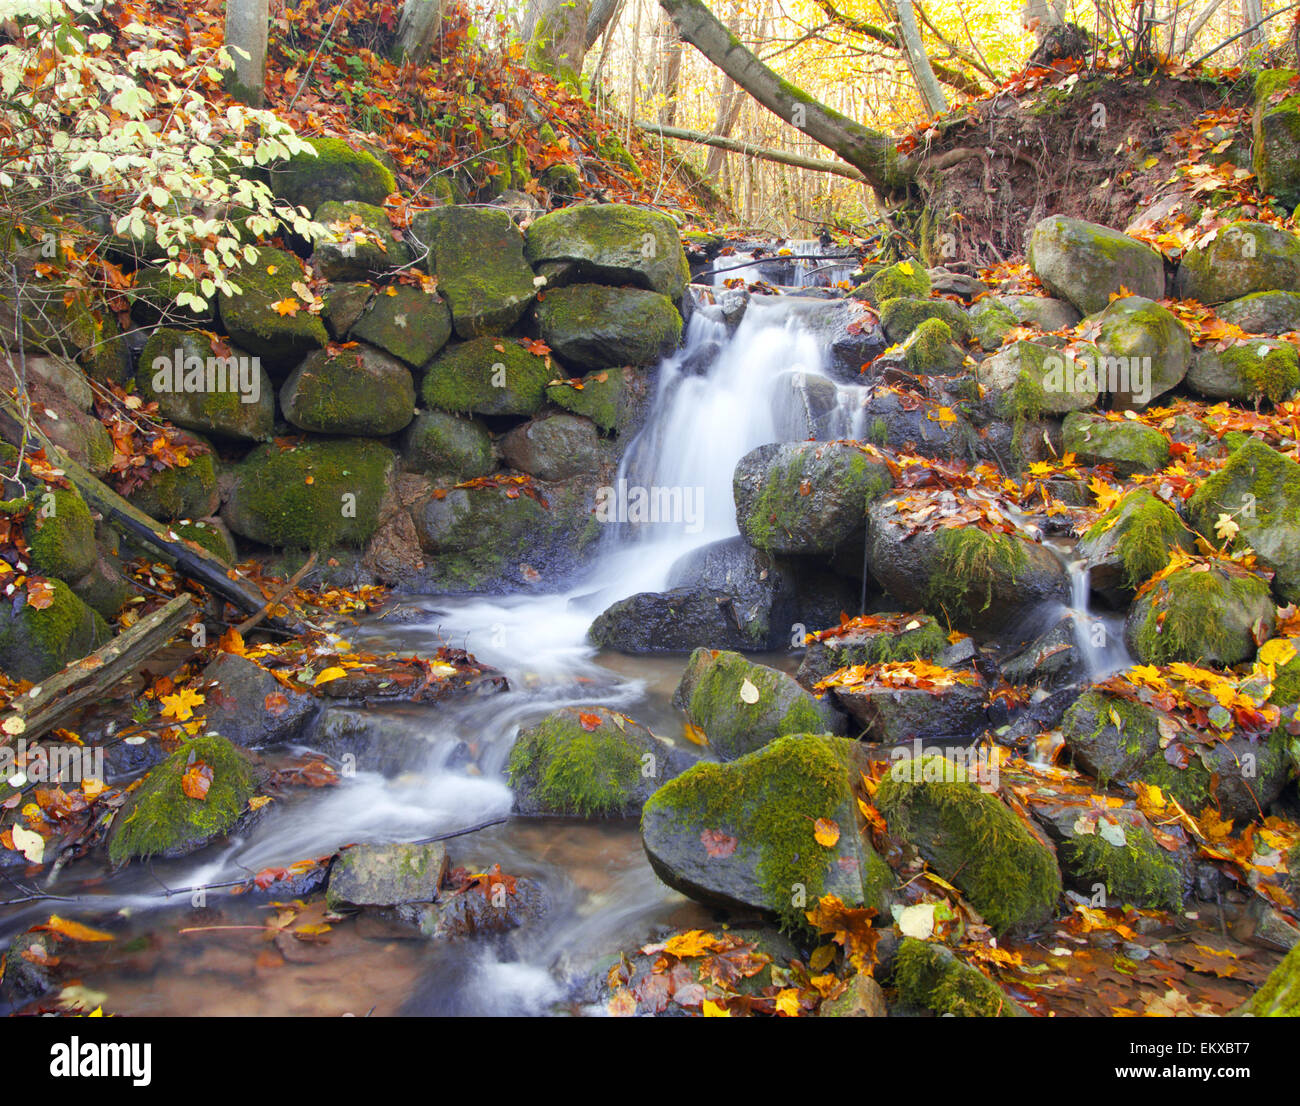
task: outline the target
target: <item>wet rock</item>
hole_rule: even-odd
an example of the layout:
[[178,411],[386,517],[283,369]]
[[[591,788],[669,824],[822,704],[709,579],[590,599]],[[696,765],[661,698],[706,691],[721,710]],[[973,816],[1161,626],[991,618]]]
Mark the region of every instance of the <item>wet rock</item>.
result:
[[599,369],[614,365],[649,366],[676,348],[681,336],[682,320],[669,297],[641,289],[608,287],[592,284],[579,284],[548,291],[538,305],[537,318],[544,340],[564,363],[588,369]]
[[935,317],[919,323],[905,340],[882,353],[871,366],[871,372],[875,377],[892,370],[918,376],[949,376],[960,372],[965,362],[965,354],[956,344],[955,335],[946,322]]
[[487,894],[475,887],[454,895],[444,894],[435,905],[418,909],[419,925],[422,933],[431,939],[450,941],[481,938],[509,933],[545,916],[550,904],[545,887],[535,879],[520,877],[515,879],[513,893],[503,883],[495,893],[490,886]]
[[863,729],[860,737],[864,740],[892,745],[915,739],[950,738],[971,738],[987,726],[986,708],[987,694],[984,686],[959,683],[933,690],[882,686],[869,680],[866,684],[833,689],[834,698]]
[[85,502],[76,490],[55,488],[35,495],[32,507],[22,525],[28,548],[30,569],[36,574],[74,581],[88,572],[98,557],[94,522]]
[[439,898],[439,890],[447,874],[448,862],[446,847],[440,842],[424,844],[353,845],[342,850],[331,869],[326,894],[327,905],[334,911],[432,902]]
[[1086,691],[1063,716],[1061,727],[1066,746],[1078,766],[1095,778],[1100,786],[1107,786],[1110,782],[1126,780],[1155,753],[1159,745],[1159,715],[1152,709],[1126,699],[1095,691]]
[[367,282],[344,282],[329,286],[322,294],[324,306],[321,315],[325,322],[331,337],[341,340],[347,336],[352,327],[365,311],[375,290],[374,286]]
[[1209,807],[1215,808],[1219,816],[1228,820],[1251,821],[1277,799],[1286,785],[1292,770],[1285,743],[1277,730],[1272,735],[1258,739],[1255,735],[1237,734],[1209,745],[1197,743],[1189,748],[1185,759],[1177,749],[1156,753],[1134,772],[1134,776],[1172,796],[1190,813],[1197,814]]
[[976,434],[965,417],[951,410],[941,417],[937,410],[940,404],[936,402],[915,402],[894,392],[873,389],[865,405],[864,418],[867,439],[872,445],[904,450],[913,450],[921,455],[945,459],[969,458],[973,455],[977,441]]
[[880,317],[887,339],[893,343],[903,342],[924,322],[934,319],[944,322],[953,337],[964,342],[970,335],[970,320],[962,308],[948,300],[905,296],[886,300],[880,304]]
[[293,741],[301,734],[315,707],[313,697],[284,688],[268,671],[243,657],[223,652],[202,670],[201,679],[207,685],[205,725],[240,746],[249,747]]
[[818,1017],[888,1017],[888,1011],[883,991],[879,983],[872,976],[859,972],[851,978],[844,993],[834,998],[823,1001],[818,1011]]
[[1166,577],[1136,600],[1125,622],[1125,639],[1132,654],[1147,665],[1182,661],[1227,668],[1253,658],[1257,643],[1271,636],[1275,625],[1274,604],[1266,581],[1253,573],[1212,565],[1180,569]]
[[1182,258],[1175,283],[1175,295],[1179,298],[1191,298],[1208,305],[1218,304],[1257,292],[1280,290],[1291,291],[1300,285],[1300,240],[1293,234],[1264,223],[1243,221],[1219,229],[1212,241],[1205,245],[1193,245]]
[[516,340],[487,336],[450,346],[427,367],[421,386],[421,395],[428,406],[456,413],[471,413],[483,415],[531,415],[537,412],[545,401],[547,387],[556,375],[547,358],[527,351]]
[[717,755],[732,758],[756,749],[777,738],[792,734],[823,733],[844,733],[845,721],[826,700],[815,697],[784,672],[748,661],[738,653],[698,648],[691,656],[682,679],[673,696],[673,703],[685,712],[689,722],[702,730]]
[[1051,215],[1039,222],[1032,232],[1027,260],[1035,273],[1052,294],[1067,300],[1085,315],[1106,309],[1110,294],[1126,288],[1137,295],[1156,301],[1164,297],[1164,266],[1160,254],[1148,245],[1112,229],[1061,215]]
[[1242,915],[1233,926],[1233,935],[1236,939],[1267,948],[1287,951],[1300,944],[1300,929],[1266,901],[1263,897],[1257,894],[1251,900]]
[[547,481],[557,481],[584,473],[593,473],[599,470],[601,459],[598,434],[592,421],[575,415],[557,414],[535,419],[510,431],[500,441],[501,456],[509,466]]
[[1066,450],[1074,453],[1085,464],[1111,464],[1117,475],[1128,477],[1138,473],[1157,472],[1170,462],[1169,440],[1158,430],[1130,420],[1109,419],[1104,416],[1075,411],[1066,417],[1063,427],[1063,439]]
[[26,932],[15,936],[4,951],[3,973],[0,977],[0,1013],[18,1009],[51,993],[58,985],[55,978],[53,961],[57,960],[59,954],[55,939],[51,933]]
[[550,384],[546,390],[546,398],[551,402],[577,415],[588,418],[605,433],[617,430],[626,420],[630,389],[628,376],[636,371],[627,368],[603,370],[587,374],[574,384],[567,381]]
[[1189,552],[1195,547],[1194,535],[1169,506],[1146,489],[1137,489],[1128,493],[1084,533],[1076,548],[1076,554],[1084,560],[1088,570],[1091,589],[1103,594],[1116,606],[1125,605],[1129,595],[1168,563],[1171,552],[1178,547]]
[[709,587],[682,587],[659,593],[639,593],[615,602],[597,617],[588,631],[588,639],[595,645],[631,654],[684,653],[702,646],[751,651],[765,646],[753,624],[747,627],[732,595]]
[[809,644],[796,675],[797,681],[808,688],[844,667],[879,664],[883,662],[919,659],[934,661],[948,646],[947,634],[933,617],[923,614],[912,617],[901,615],[877,629],[863,629],[826,638]]
[[40,681],[57,672],[67,664],[85,656],[110,639],[111,633],[101,617],[81,600],[63,581],[51,578],[48,582],[54,593],[50,606],[43,609],[32,608],[22,597],[16,606],[12,599],[0,605],[0,669],[12,679]]
[[1028,1012],[1008,996],[991,980],[976,968],[959,960],[952,950],[941,944],[908,938],[902,942],[894,965],[892,982],[898,991],[899,1002],[901,1006],[930,1010],[942,1016],[965,1017],[1029,1017]]
[[1079,629],[1074,615],[1065,615],[1025,647],[1005,660],[1001,666],[1002,673],[1009,683],[1020,685],[1040,685],[1055,688],[1072,683],[1086,675],[1086,662],[1077,644]]

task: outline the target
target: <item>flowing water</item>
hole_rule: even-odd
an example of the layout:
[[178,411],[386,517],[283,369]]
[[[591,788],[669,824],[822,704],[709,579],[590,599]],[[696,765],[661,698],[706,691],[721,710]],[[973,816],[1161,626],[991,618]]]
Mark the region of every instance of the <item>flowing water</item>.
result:
[[[360,922],[339,926],[328,943],[268,943],[264,908],[213,891],[207,906],[222,906],[217,923],[182,895],[165,898],[162,889],[213,885],[330,852],[347,843],[414,840],[508,815],[512,799],[502,771],[516,732],[560,706],[600,704],[625,712],[665,737],[681,739],[681,719],[669,703],[683,661],[599,654],[585,639],[591,619],[618,597],[664,589],[675,560],[693,548],[737,534],[730,479],[737,461],[754,447],[779,440],[859,436],[865,390],[831,381],[818,342],[803,321],[814,300],[759,296],[733,331],[704,303],[693,313],[682,350],[662,363],[650,418],[621,463],[619,489],[674,489],[699,509],[665,519],[611,523],[596,573],[564,594],[430,599],[417,604],[424,616],[399,623],[373,619],[354,634],[355,645],[380,651],[432,650],[443,644],[459,645],[508,676],[508,692],[429,707],[330,708],[318,731],[362,737],[376,753],[337,788],[294,794],[240,836],[183,861],[133,867],[110,882],[75,868],[50,879],[43,890],[72,898],[70,903],[39,902],[6,917],[6,932],[17,932],[55,909],[81,918],[122,914],[136,940],[115,943],[85,982],[119,1013],[393,1013],[520,1014],[584,1010],[592,995],[579,985],[606,956],[643,941],[667,924],[707,924],[707,915],[655,879],[644,858],[635,825],[515,820],[449,842],[451,862],[477,871],[498,862],[506,873],[540,880],[550,904],[544,917],[501,941],[448,944],[359,931]],[[1086,577],[1078,573],[1072,612],[1087,630]],[[1117,655],[1088,645],[1089,664],[1102,673]],[[790,668],[790,656],[755,658]]]

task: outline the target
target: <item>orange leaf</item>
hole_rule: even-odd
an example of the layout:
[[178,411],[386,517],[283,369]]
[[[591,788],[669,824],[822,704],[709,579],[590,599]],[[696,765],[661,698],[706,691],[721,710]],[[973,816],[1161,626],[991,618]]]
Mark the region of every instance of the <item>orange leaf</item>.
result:
[[815,840],[821,845],[828,848],[834,846],[840,838],[840,829],[837,823],[827,818],[818,818],[815,824]]
[[579,713],[579,720],[580,724],[585,731],[592,732],[599,728],[602,722],[601,716],[588,713]]
[[199,801],[205,801],[213,778],[213,769],[203,761],[197,761],[187,769],[182,778],[182,789],[186,796]]

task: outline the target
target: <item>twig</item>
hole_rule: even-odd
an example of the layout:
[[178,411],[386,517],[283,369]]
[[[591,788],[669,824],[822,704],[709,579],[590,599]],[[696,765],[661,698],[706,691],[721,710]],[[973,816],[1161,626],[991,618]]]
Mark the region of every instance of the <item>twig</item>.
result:
[[317,558],[317,554],[314,550],[301,567],[276,595],[272,598],[257,612],[235,627],[235,632],[242,636],[257,625],[293,590],[315,563]]

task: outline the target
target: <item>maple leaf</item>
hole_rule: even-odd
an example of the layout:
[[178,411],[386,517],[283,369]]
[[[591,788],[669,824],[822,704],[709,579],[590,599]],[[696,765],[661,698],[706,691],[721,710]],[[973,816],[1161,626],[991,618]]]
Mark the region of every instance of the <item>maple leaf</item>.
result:
[[579,722],[583,730],[589,732],[593,732],[601,726],[602,720],[601,716],[590,713],[579,713]]
[[200,801],[205,801],[213,778],[213,768],[201,760],[197,760],[188,767],[182,777],[182,790],[187,797]]
[[1223,542],[1229,542],[1235,538],[1240,528],[1229,513],[1220,513],[1215,524],[1215,535]]
[[295,316],[301,309],[301,305],[298,300],[292,297],[288,297],[272,304],[273,309],[281,316]]
[[162,715],[183,722],[193,717],[193,708],[202,704],[206,701],[205,696],[189,688],[185,688],[174,694],[162,696],[160,701],[162,705]]
[[852,965],[859,971],[869,973],[877,959],[875,949],[884,931],[873,928],[870,923],[877,911],[870,908],[857,909],[846,906],[837,896],[828,895],[820,898],[816,907],[805,914],[808,921],[822,933],[829,934],[834,942],[844,948]]
[[738,839],[721,830],[711,829],[706,829],[700,833],[700,839],[708,855],[713,858],[726,858],[733,855],[738,845]]

